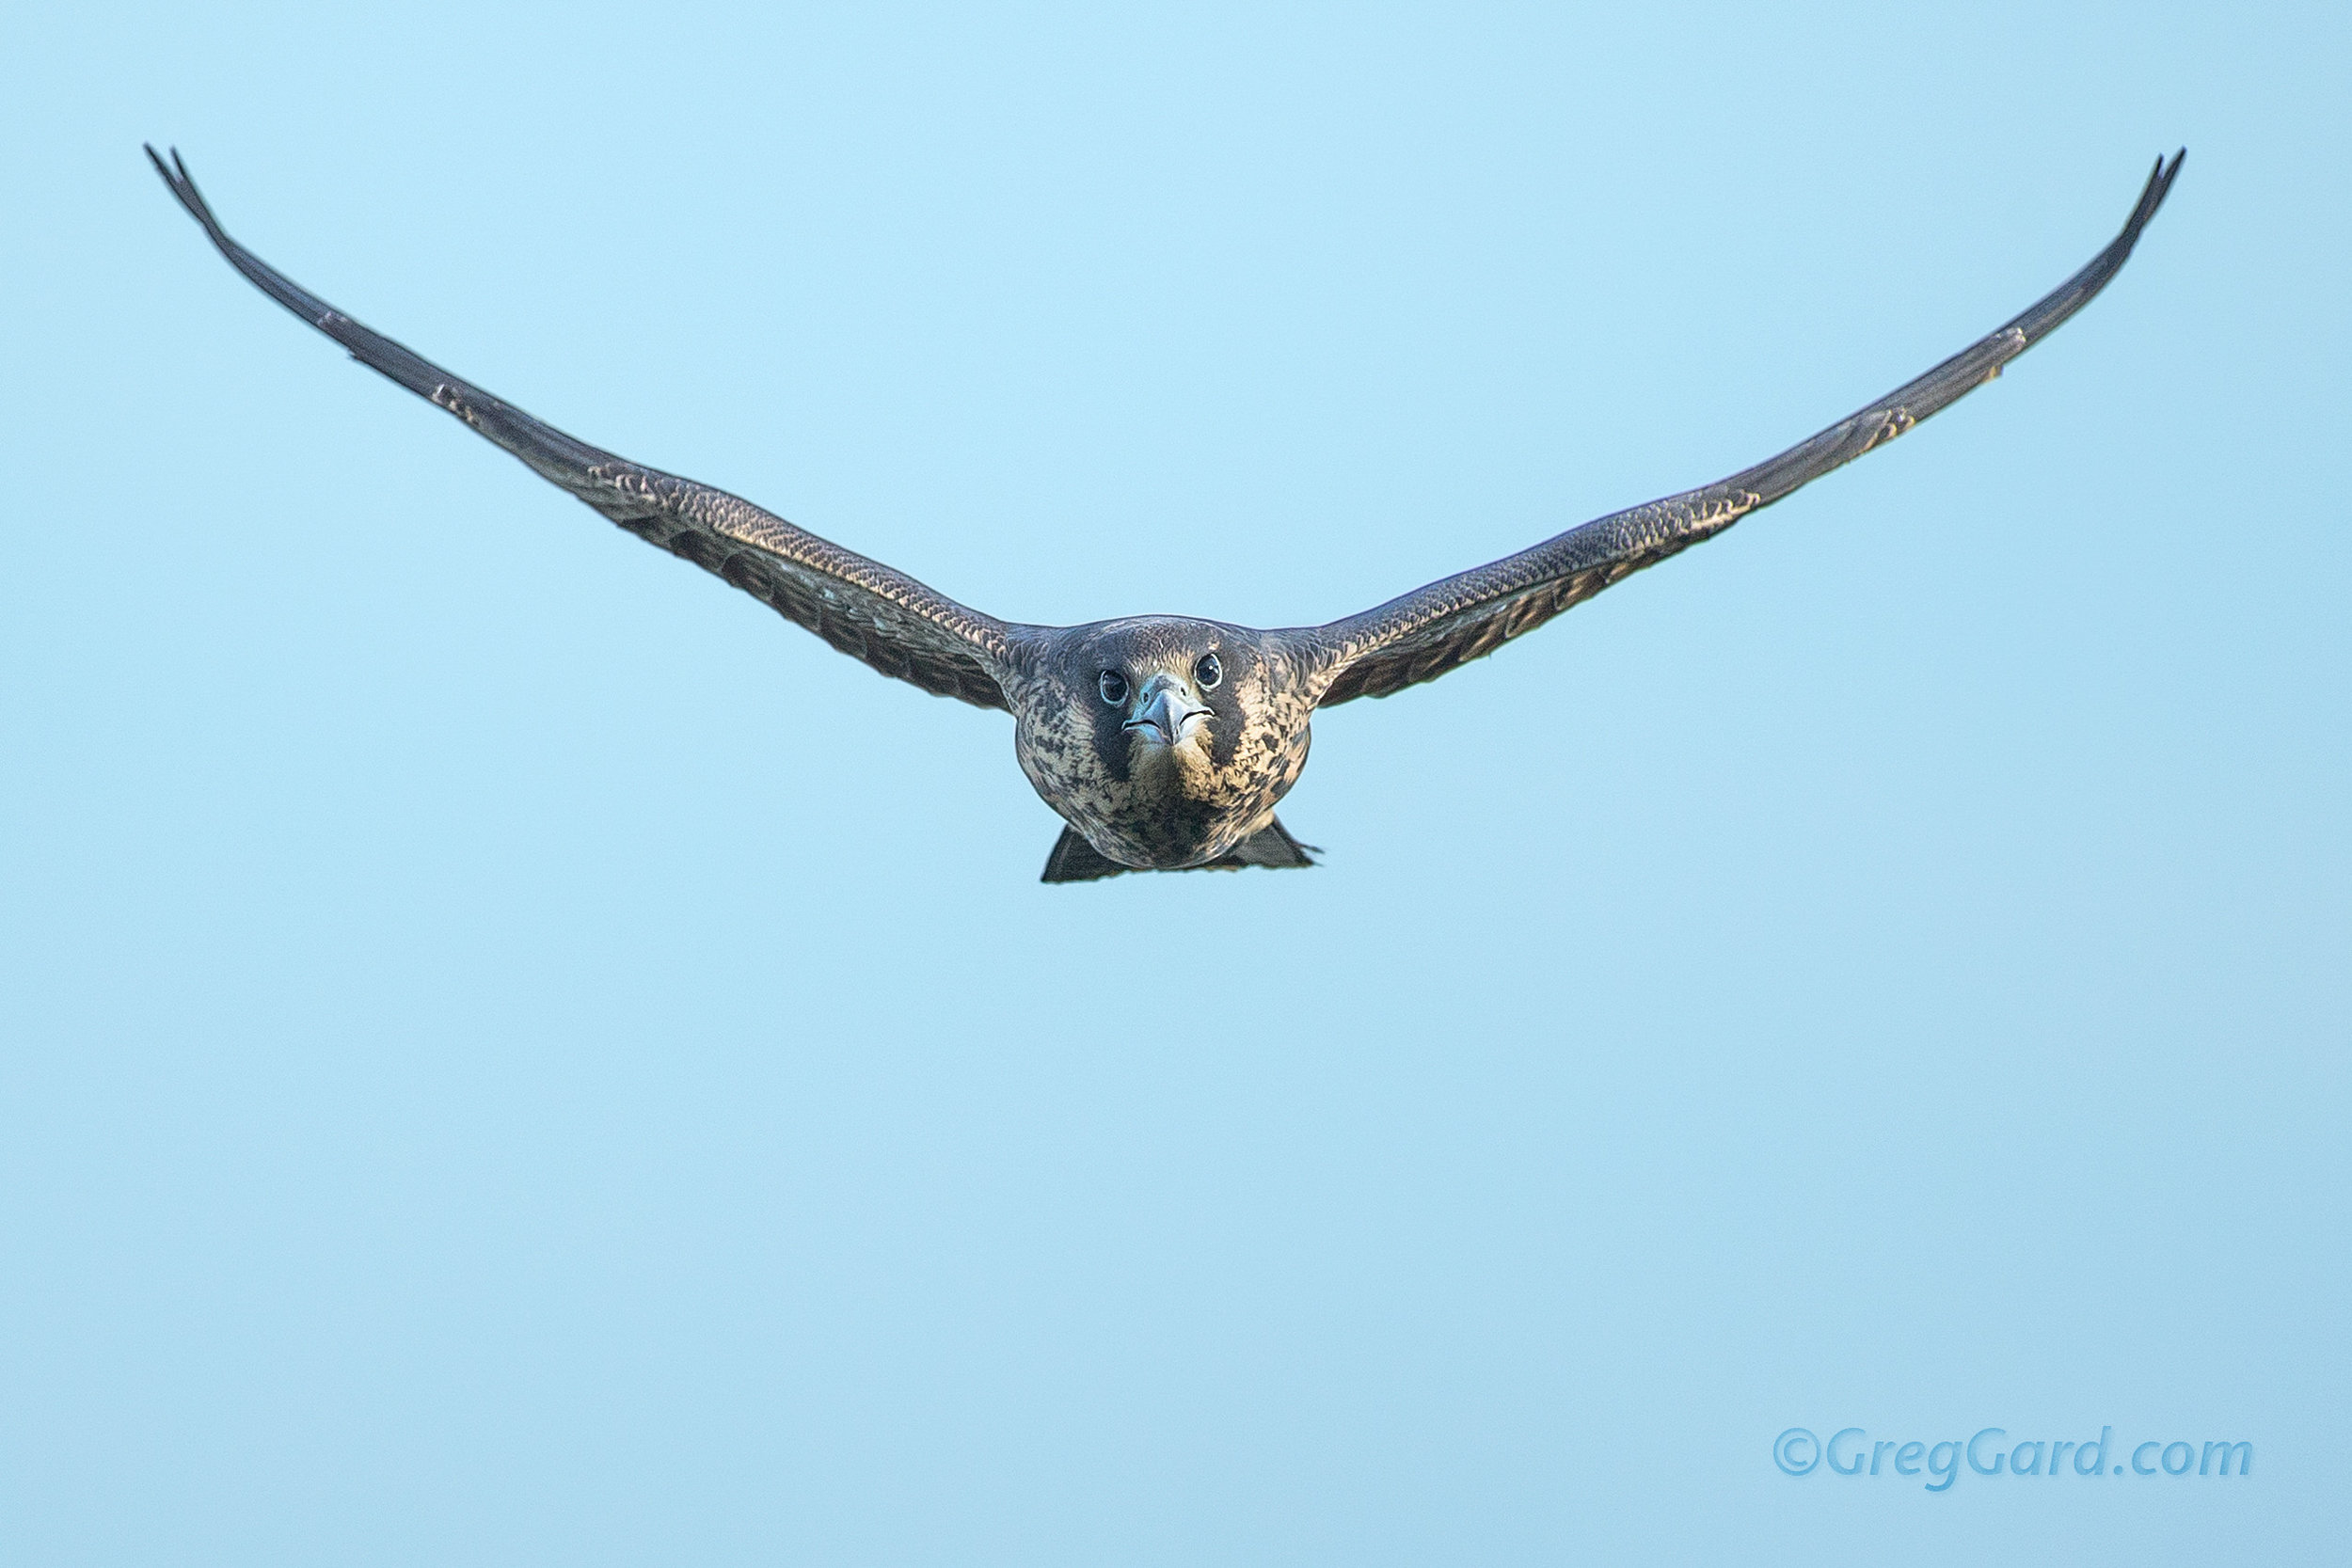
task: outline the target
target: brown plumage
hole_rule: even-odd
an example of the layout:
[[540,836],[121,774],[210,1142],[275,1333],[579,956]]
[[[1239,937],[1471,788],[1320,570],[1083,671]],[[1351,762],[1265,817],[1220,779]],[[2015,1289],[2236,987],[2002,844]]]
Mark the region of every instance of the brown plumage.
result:
[[876,670],[935,693],[1014,714],[1018,761],[1039,794],[1068,824],[1045,869],[1046,881],[1091,879],[1126,871],[1307,866],[1314,862],[1273,815],[1306,763],[1313,710],[1360,696],[1383,696],[1461,667],[1629,576],[1672,556],[1909,429],[1986,381],[2090,300],[2119,271],[2176,178],[2185,152],[2158,163],[2120,234],[2087,265],[2026,312],[1931,371],[1796,447],[1719,483],[1601,517],[1501,561],[1435,582],[1375,609],[1322,626],[1261,630],[1174,616],[1136,617],[1059,628],[997,621],[718,489],[631,463],[564,435],[350,319],[255,258],[224,232],[175,151],[169,164],[148,149],[158,172],[230,263],[263,292],[393,381],[440,406],[622,527],[726,579]]

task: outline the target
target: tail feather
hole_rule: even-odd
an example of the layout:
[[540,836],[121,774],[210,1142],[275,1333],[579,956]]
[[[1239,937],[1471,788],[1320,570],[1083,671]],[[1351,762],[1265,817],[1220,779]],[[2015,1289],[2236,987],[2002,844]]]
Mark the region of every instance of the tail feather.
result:
[[1052,851],[1041,879],[1048,883],[1093,880],[1116,876],[1131,869],[1102,855],[1073,828],[1065,826]]
[[[1193,870],[1226,870],[1255,866],[1274,869],[1309,867],[1317,863],[1312,857],[1320,850],[1295,839],[1277,819],[1218,859],[1200,866],[1173,869]],[[1041,879],[1048,883],[1101,879],[1145,868],[1130,867],[1102,855],[1073,828],[1065,826],[1052,851]]]

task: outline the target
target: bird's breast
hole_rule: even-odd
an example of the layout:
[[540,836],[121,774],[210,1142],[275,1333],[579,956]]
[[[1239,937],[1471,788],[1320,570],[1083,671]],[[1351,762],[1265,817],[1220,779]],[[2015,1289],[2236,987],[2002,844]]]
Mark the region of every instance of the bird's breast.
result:
[[[1089,726],[1050,711],[1021,715],[1015,736],[1019,762],[1041,799],[1107,857],[1131,867],[1173,869],[1214,861],[1270,822],[1275,806],[1304,767],[1308,740],[1304,717],[1288,738],[1253,724],[1220,718],[1195,727],[1172,747],[1129,733],[1105,747]],[[1217,745],[1216,723],[1235,723],[1234,745]],[[1219,766],[1218,752],[1228,751],[1231,760]]]

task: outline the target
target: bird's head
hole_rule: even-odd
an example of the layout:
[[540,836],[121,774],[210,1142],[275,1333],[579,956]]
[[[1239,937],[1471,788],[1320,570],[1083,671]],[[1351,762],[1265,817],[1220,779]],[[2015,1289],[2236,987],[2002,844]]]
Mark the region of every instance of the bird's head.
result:
[[1098,763],[1113,778],[1141,782],[1147,776],[1176,793],[1196,797],[1207,793],[1216,770],[1233,761],[1240,742],[1257,715],[1267,682],[1263,661],[1249,633],[1211,623],[1155,617],[1102,624],[1065,650],[1057,687],[1080,710]]
[[1047,801],[1088,831],[1100,848],[1117,840],[1177,858],[1220,852],[1246,831],[1254,831],[1304,765],[1312,701],[1272,636],[1246,628],[1187,618],[1153,616],[1057,629],[1039,643],[1035,675],[1016,699],[1022,763]]

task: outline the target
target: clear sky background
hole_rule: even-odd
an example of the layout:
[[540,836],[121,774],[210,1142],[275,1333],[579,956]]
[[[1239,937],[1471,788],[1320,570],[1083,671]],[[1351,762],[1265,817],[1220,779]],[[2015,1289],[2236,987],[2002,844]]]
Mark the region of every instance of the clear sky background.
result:
[[[8,24],[0,434],[8,484],[0,612],[0,1558],[28,1564],[1908,1562],[2314,1560],[2352,1531],[2346,1133],[2352,864],[2346,458],[2352,25],[2343,6],[1363,8],[737,8],[679,5],[23,11]],[[1906,439],[1441,684],[1330,712],[1284,816],[1323,869],[1039,886],[1057,824],[1014,767],[1009,721],[882,680],[723,584],[628,537],[281,313],[220,263],[145,166],[140,141],[179,144],[234,233],[333,302],[584,438],[735,490],[999,616],[1054,623],[1168,610],[1267,626],[1324,620],[1778,451],[2022,309],[2106,243],[2159,151],[2191,149],[2172,198],[2111,291],[2005,376]],[[2248,1479],[1786,1477],[1771,1446],[1794,1426],[1888,1439],[2250,1440]]]

